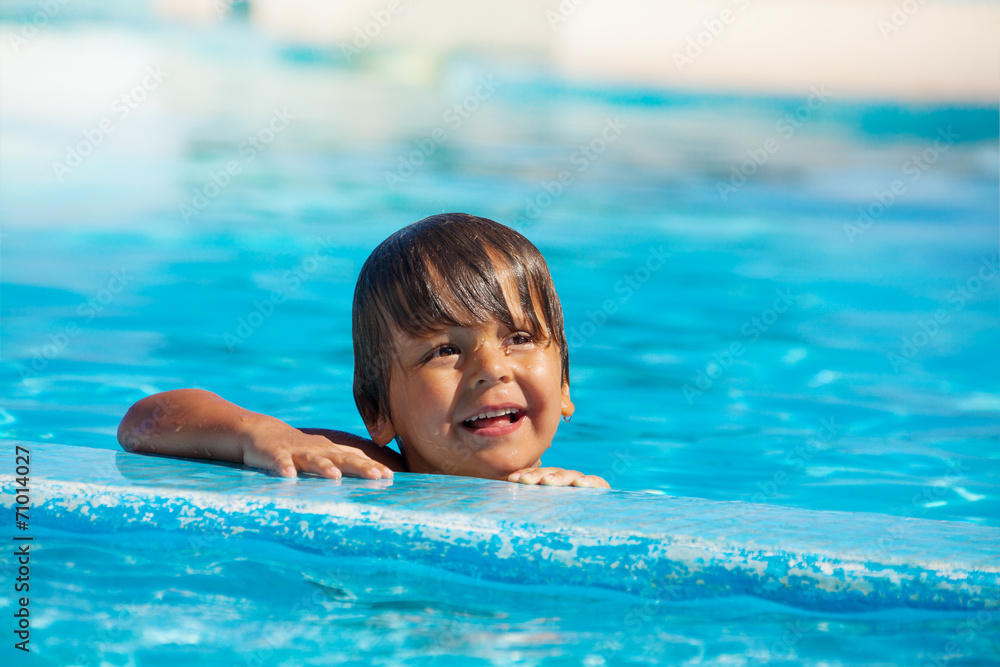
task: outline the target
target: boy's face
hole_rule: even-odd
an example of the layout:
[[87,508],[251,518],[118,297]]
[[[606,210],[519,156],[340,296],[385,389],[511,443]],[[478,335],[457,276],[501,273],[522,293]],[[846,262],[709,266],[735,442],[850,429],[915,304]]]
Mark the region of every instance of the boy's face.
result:
[[[370,429],[377,443],[385,444],[396,434],[402,439],[411,472],[442,473],[504,480],[511,472],[536,465],[554,437],[561,416],[573,414],[568,384],[564,384],[559,347],[543,332],[533,336],[528,329],[512,330],[500,322],[491,321],[471,326],[449,327],[417,339],[395,331],[396,362],[393,366],[389,390],[392,420]],[[517,311],[512,311],[516,323],[524,320]]]

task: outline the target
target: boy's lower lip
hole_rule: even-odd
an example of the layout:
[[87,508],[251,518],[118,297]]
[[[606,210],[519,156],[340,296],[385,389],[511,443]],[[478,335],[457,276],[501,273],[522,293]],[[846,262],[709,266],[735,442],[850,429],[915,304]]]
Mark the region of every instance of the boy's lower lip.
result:
[[509,434],[517,430],[525,419],[526,413],[519,413],[516,421],[496,427],[475,429],[467,426],[463,423],[459,426],[470,434],[490,437],[495,437]]

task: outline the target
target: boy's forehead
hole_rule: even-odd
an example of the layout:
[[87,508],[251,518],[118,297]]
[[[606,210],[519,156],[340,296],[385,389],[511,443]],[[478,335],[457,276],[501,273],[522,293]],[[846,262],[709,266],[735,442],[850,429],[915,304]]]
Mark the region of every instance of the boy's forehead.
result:
[[507,259],[491,247],[486,245],[485,249],[494,267],[496,274],[507,308],[516,322],[524,319],[521,311],[519,293],[516,276]]
[[[521,322],[524,318],[521,308],[516,274],[505,257],[487,244],[484,249],[491,262],[507,308],[515,322]],[[442,300],[451,313],[467,313],[469,317],[469,325],[475,322],[473,315],[457,296],[438,266],[433,262],[427,262],[426,267],[432,286],[438,298]]]
[[[454,321],[443,319],[427,331],[413,335],[404,330],[396,323],[391,323],[390,327],[393,339],[397,344],[402,343],[419,341],[455,326],[457,321],[459,326],[477,326],[485,323],[480,314],[474,311],[458,296],[439,266],[432,261],[426,261],[425,268],[434,295]],[[504,303],[514,324],[519,327],[527,327],[530,322],[522,308],[516,273],[502,255],[487,245],[485,250],[491,260]],[[536,317],[542,328],[546,329],[544,318],[536,302],[535,307]],[[503,319],[495,316],[486,320],[491,322]]]

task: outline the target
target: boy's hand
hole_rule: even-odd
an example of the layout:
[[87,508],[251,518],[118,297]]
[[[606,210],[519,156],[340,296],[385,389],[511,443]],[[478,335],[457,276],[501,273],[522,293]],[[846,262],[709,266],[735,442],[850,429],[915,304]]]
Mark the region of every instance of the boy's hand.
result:
[[389,467],[372,459],[361,449],[346,443],[348,434],[344,434],[345,442],[340,444],[326,436],[307,434],[277,419],[267,418],[252,425],[248,430],[248,437],[243,444],[243,462],[247,465],[268,470],[284,477],[294,477],[301,472],[313,473],[331,479],[340,479],[343,474],[369,479],[392,479],[393,473]]
[[532,467],[516,471],[507,478],[510,482],[532,485],[567,486],[610,489],[610,485],[601,477],[594,475],[585,475],[581,472],[553,467]]

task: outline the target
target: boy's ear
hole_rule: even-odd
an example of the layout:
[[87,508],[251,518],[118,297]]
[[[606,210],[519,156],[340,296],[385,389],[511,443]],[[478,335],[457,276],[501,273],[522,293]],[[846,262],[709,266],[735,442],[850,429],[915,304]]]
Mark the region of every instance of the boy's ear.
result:
[[561,412],[562,416],[568,418],[572,416],[575,410],[575,406],[570,397],[570,390],[568,381],[562,384],[562,402],[561,400],[562,407]]
[[368,429],[370,436],[375,443],[380,446],[385,446],[394,439],[396,434],[393,426],[390,421],[381,416],[377,418],[374,424],[370,424],[366,425]]

